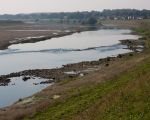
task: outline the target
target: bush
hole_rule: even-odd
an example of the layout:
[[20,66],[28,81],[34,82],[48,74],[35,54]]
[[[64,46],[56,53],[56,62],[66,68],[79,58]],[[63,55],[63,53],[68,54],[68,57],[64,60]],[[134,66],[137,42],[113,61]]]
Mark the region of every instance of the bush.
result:
[[87,20],[87,24],[93,25],[97,24],[97,19],[93,17],[92,17]]

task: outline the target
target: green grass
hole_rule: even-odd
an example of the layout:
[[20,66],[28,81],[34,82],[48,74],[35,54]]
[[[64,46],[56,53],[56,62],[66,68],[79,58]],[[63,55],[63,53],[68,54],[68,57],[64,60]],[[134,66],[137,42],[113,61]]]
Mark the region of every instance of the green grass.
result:
[[103,111],[101,117],[100,115],[99,119],[106,120],[119,120],[117,119],[124,120],[149,120],[150,116],[150,78],[150,73],[149,69],[150,65],[150,62],[146,63],[148,64],[144,64],[140,67],[134,71],[134,75],[135,73],[137,77],[134,78],[134,81],[130,81],[126,86],[120,89],[121,93],[121,95],[117,96],[117,98],[115,102],[110,103],[110,106],[105,109],[105,111]]
[[[96,117],[110,120],[114,118],[114,120],[122,118],[123,120],[135,118],[133,119],[139,119],[143,117],[150,116],[150,113],[146,113],[149,109],[150,99],[146,97],[150,94],[150,89],[149,91],[150,86],[149,81],[150,83],[150,77],[148,77],[149,74],[150,76],[150,63],[148,60],[147,62],[129,71],[114,78],[113,79],[102,84],[95,85],[91,85],[86,87],[81,87],[77,89],[72,89],[69,93],[71,97],[65,101],[61,102],[57,102],[52,106],[34,115],[35,116],[31,118],[27,118],[25,119],[44,120],[50,120],[71,119],[71,117],[75,115],[80,113],[94,104],[99,101],[107,95],[112,94],[113,92],[122,90],[125,95],[121,96],[118,97],[120,98],[116,101],[118,102],[111,103],[112,105],[107,108],[104,108],[107,110],[102,112],[101,116],[96,115],[98,116]],[[147,84],[143,84],[142,88],[136,87],[133,91],[129,91],[126,93],[124,93],[125,87],[131,84],[133,84],[133,88],[134,86],[133,82],[139,81],[139,77],[141,80],[142,78],[144,83],[149,83]],[[122,106],[122,104],[126,107],[122,110],[120,110],[120,106]],[[142,104],[142,109],[138,108],[138,104],[139,105]],[[135,106],[137,106],[137,109],[135,109]],[[148,94],[145,94],[145,90],[146,92]],[[147,78],[143,77],[147,76]],[[88,116],[91,117],[93,116]]]

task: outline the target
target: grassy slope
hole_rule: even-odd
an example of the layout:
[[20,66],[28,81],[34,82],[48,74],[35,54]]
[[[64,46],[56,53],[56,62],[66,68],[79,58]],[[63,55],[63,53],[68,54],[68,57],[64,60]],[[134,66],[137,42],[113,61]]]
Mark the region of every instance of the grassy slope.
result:
[[[31,118],[27,118],[25,119],[44,120],[62,120],[66,119],[71,120],[69,119],[80,120],[115,120],[119,119],[122,120],[149,120],[150,116],[150,81],[150,57],[148,57],[145,61],[135,67],[131,69],[127,72],[123,73],[118,76],[114,76],[114,78],[113,79],[102,84],[92,85],[82,87],[82,85],[78,90],[74,89],[73,88],[71,92],[70,90],[70,98],[63,102],[56,102],[53,106],[46,109],[36,114]],[[149,29],[148,29],[147,25],[143,27],[143,24],[141,28],[141,26],[136,29],[139,33],[147,37],[147,40],[149,40]],[[145,54],[149,54],[149,47],[148,49]],[[148,47],[149,45],[149,41],[147,43]]]

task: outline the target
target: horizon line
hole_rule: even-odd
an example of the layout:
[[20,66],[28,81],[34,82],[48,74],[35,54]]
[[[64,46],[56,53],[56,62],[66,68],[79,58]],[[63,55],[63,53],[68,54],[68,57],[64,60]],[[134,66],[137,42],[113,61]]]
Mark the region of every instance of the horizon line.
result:
[[24,14],[25,15],[30,14],[34,14],[47,13],[68,13],[81,12],[93,12],[91,11],[99,12],[103,12],[105,10],[124,10],[122,9],[126,10],[130,9],[128,10],[137,10],[141,11],[144,10],[148,10],[149,12],[150,9],[143,9],[129,8],[122,8],[110,9],[106,9],[108,8],[101,10],[83,10],[79,11],[81,10],[73,11],[58,11],[54,12],[54,11],[49,12],[45,11],[44,13],[44,11],[38,12],[27,12],[13,13],[4,13],[0,14],[1,15],[15,15]]

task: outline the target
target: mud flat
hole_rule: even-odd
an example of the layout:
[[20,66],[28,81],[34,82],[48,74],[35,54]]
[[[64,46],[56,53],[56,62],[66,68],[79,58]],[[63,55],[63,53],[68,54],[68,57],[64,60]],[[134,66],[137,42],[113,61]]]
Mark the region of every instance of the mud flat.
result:
[[16,40],[10,41],[11,44],[28,43],[32,43],[40,41],[42,41],[53,38],[61,37],[73,34],[73,33],[77,33],[83,31],[81,30],[75,30],[71,31],[66,31],[62,32],[64,31],[57,33],[52,33],[52,35],[42,36],[31,37],[19,38],[14,39]]
[[[20,22],[18,23],[16,22],[15,24],[13,23],[2,25],[4,24],[0,23],[0,49],[5,49],[13,43],[20,43],[33,42],[45,40],[50,38],[55,37],[63,36],[68,34],[72,34],[72,32],[76,32],[85,31],[90,27],[78,25],[74,25],[58,24],[54,24],[48,23],[50,24],[40,23],[32,23],[32,24]],[[39,37],[39,36],[44,36],[40,38]],[[30,39],[28,38],[29,36],[31,37]],[[70,32],[68,31],[69,29],[70,31]],[[29,39],[26,39],[27,38]]]

